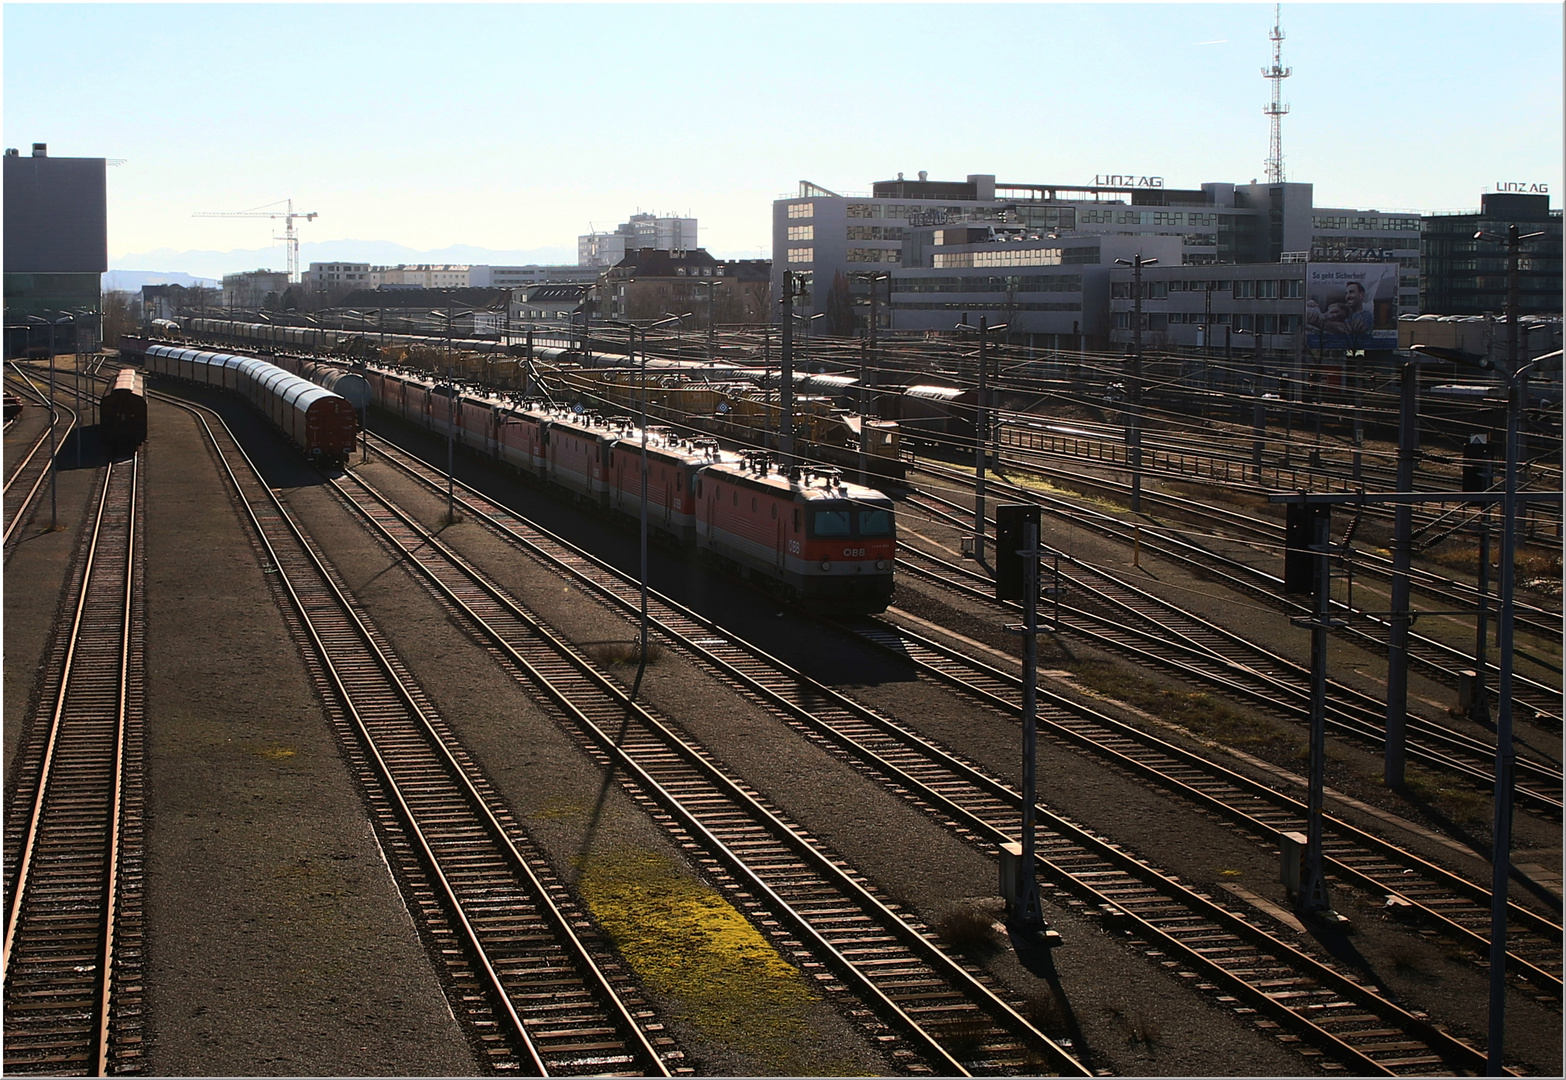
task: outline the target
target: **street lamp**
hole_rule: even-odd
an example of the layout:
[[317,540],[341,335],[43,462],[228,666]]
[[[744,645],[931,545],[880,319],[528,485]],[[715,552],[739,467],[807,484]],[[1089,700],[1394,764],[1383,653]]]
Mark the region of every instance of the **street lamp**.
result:
[[783,306],[780,384],[780,412],[779,450],[782,464],[786,472],[791,472],[794,463],[793,448],[793,307],[795,299],[808,293],[809,272],[784,270],[781,302]]
[[979,336],[978,361],[978,382],[975,418],[975,454],[976,498],[974,524],[975,533],[974,554],[980,563],[984,563],[986,471],[989,437],[989,417],[987,405],[987,366],[986,347],[989,334],[1005,330],[1008,324],[988,325],[987,316],[981,316],[977,329],[965,321],[956,325],[955,330],[966,332],[976,331]]
[[[873,349],[875,345],[878,326],[878,297],[877,284],[882,281],[890,282],[892,276],[889,272],[877,271],[850,272],[849,278],[866,282],[869,288],[871,311],[868,333],[868,338]],[[890,285],[888,285],[888,306],[891,311]]]
[[1142,334],[1142,267],[1157,264],[1157,258],[1145,259],[1138,253],[1131,260],[1115,259],[1117,265],[1132,266],[1134,275],[1133,351],[1130,386],[1128,390],[1126,439],[1128,464],[1131,471],[1131,493],[1130,508],[1132,512],[1140,512],[1141,492],[1141,436],[1139,419],[1141,388]]
[[808,370],[811,354],[810,349],[811,329],[815,321],[825,317],[825,312],[820,312],[809,316],[794,314],[793,318],[803,324],[805,335],[803,358]]
[[707,287],[707,363],[714,363],[716,350],[715,341],[715,320],[714,315],[716,288],[723,283],[724,279],[716,278],[696,279],[692,284]]
[[[648,452],[646,367],[647,363],[646,332],[679,320],[682,316],[674,315],[641,328],[642,346],[640,365],[640,380],[641,386],[639,416],[640,436],[640,501],[639,524],[640,558],[640,637],[638,667],[630,696],[633,701],[639,690],[647,660],[649,623],[648,616]],[[609,324],[624,327],[628,332],[629,359],[633,364],[636,359],[636,339],[639,328],[634,323],[608,319]]]

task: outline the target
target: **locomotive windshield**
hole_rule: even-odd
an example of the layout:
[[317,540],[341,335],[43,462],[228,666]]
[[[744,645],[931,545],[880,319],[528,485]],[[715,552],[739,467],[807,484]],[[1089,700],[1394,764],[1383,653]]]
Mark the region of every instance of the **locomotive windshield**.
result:
[[892,513],[890,509],[843,503],[812,509],[809,514],[810,535],[816,538],[840,537],[854,535],[871,538],[894,536]]
[[867,537],[878,537],[891,536],[893,532],[893,524],[891,511],[883,508],[861,508],[858,512],[858,534]]

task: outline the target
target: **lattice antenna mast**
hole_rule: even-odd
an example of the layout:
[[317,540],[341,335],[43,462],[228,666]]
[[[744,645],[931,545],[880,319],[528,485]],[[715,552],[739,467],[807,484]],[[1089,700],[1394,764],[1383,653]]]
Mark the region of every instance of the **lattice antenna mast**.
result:
[[1289,112],[1289,106],[1282,102],[1281,92],[1282,80],[1292,75],[1292,68],[1284,68],[1281,63],[1281,45],[1285,35],[1281,28],[1281,4],[1275,6],[1275,24],[1269,36],[1273,46],[1273,62],[1271,68],[1262,68],[1262,73],[1272,84],[1272,98],[1270,104],[1264,108],[1264,113],[1270,117],[1270,131],[1269,154],[1266,164],[1267,183],[1283,183],[1285,178],[1284,174],[1281,132],[1281,118]]

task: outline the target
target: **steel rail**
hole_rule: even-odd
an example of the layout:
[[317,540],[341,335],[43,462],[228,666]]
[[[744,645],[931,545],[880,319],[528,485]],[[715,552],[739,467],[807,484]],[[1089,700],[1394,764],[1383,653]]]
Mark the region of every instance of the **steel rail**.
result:
[[[558,909],[550,894],[472,779],[406,684],[402,675],[332,578],[300,528],[268,485],[260,484],[275,515],[298,550],[298,557],[281,557],[271,540],[275,532],[260,521],[246,489],[221,452],[230,483],[250,518],[258,542],[278,571],[278,586],[288,594],[321,661],[323,672],[333,685],[388,795],[402,813],[404,828],[414,837],[427,868],[446,898],[445,909],[462,926],[467,950],[487,975],[490,997],[498,1000],[530,1065],[542,1076],[553,1072],[515,1003],[482,935],[468,912],[470,905],[447,872],[436,842],[428,834],[377,737],[354,700],[359,696],[347,683],[333,655],[342,651],[331,647],[316,622],[323,613],[319,604],[305,599],[283,567],[301,562],[319,576],[313,586],[329,598],[390,690],[423,733],[427,751],[432,751],[497,850],[532,890],[533,903],[573,953],[571,959],[597,983],[597,992],[631,1038],[626,1052],[639,1054],[656,1075],[671,1076],[662,1054],[652,1047],[641,1024],[634,1018],[563,912]],[[259,475],[245,450],[234,440],[235,449],[253,475]],[[234,438],[219,417],[219,423],[230,439]],[[431,795],[426,790],[420,799],[427,802]]]
[[[1308,672],[1291,661],[1183,611],[1107,573],[1063,554],[1062,559],[1128,593],[1146,606],[1140,609],[1111,595],[1079,577],[1062,573],[1061,578],[1112,608],[1122,610],[1159,628],[1157,632],[1147,631],[1065,603],[1059,604],[1067,629],[1154,666],[1171,668],[1189,678],[1196,678],[1241,697],[1273,707],[1293,722],[1308,718]],[[1460,774],[1482,788],[1493,789],[1493,746],[1411,715],[1408,729],[1430,745],[1410,741],[1408,753],[1430,766]],[[1328,681],[1328,728],[1381,748],[1385,744],[1384,711],[1375,700],[1339,683]],[[995,605],[990,578],[904,544],[898,560],[900,568],[968,598]],[[1562,774],[1559,768],[1527,757],[1518,759],[1518,770],[1526,780],[1517,788],[1520,798],[1555,815],[1562,812]],[[1158,614],[1166,614],[1188,625],[1176,627],[1163,622]],[[1204,636],[1231,647],[1226,651],[1205,643]],[[936,571],[916,563],[919,558],[935,564]],[[1017,611],[1020,605],[1008,603],[1004,608]]]
[[[777,693],[716,655],[711,648],[715,645],[721,651],[732,653],[739,650],[750,651],[748,646],[737,645],[719,628],[684,610],[662,596],[656,601],[660,610],[658,624],[664,634],[673,634],[667,623],[671,611],[676,617],[675,621],[692,620],[708,635],[716,635],[716,640],[693,642],[688,633],[677,634],[673,640],[685,639],[682,647],[702,659],[711,666],[723,670],[764,700],[769,701],[806,725],[825,734],[831,740],[853,746],[853,758],[886,765],[882,756],[851,740],[814,715],[816,710],[805,708],[778,697]],[[613,596],[619,609],[629,617],[636,607],[627,592],[614,590],[614,584],[606,584],[595,577],[578,572],[578,579],[602,592],[607,588]],[[847,709],[862,713],[862,707],[853,705],[830,689],[813,683],[805,677],[789,670],[788,677],[809,686],[805,693],[815,696],[817,703],[834,700],[844,702]],[[1465,1058],[1473,1058],[1476,1052],[1464,1044],[1451,1041],[1446,1044],[1449,1052]],[[1347,1059],[1363,1066],[1368,1059],[1351,1047],[1341,1051]],[[597,564],[608,572],[614,580],[625,577],[599,563],[590,556],[582,555],[579,561],[585,564]],[[1409,1017],[1409,1021],[1417,1031],[1428,1032],[1430,1026],[1416,1018]],[[894,768],[894,785],[912,781],[903,772]],[[1257,1002],[1259,1006],[1271,1012],[1278,1004],[1269,1000]],[[1439,1042],[1449,1038],[1436,1031],[1429,1036]],[[1239,990],[1242,994],[1252,995],[1258,992],[1253,988]],[[909,742],[924,742],[916,736],[906,736]],[[943,762],[951,760],[946,754],[937,752]],[[786,671],[787,669],[768,658],[769,663]],[[1333,1037],[1326,1040],[1336,1045],[1342,1042]],[[1316,965],[1317,961],[1305,957],[1307,964]],[[1323,1030],[1318,1027],[1309,1027],[1318,1034]],[[1294,1017],[1289,1022],[1298,1024],[1300,1018]],[[1378,999],[1368,999],[1378,1005]]]
[[[1116,518],[993,478],[994,489],[1009,488],[1012,494],[1070,519],[1074,524],[1098,531],[1123,542],[1137,542],[1149,552],[1191,567],[1197,573],[1260,599],[1291,615],[1305,614],[1303,607],[1280,596],[1281,579],[1150,528],[1140,529],[1134,538],[1130,526]],[[1447,664],[1469,665],[1472,661],[1468,654],[1429,637],[1409,633],[1409,658],[1448,685],[1457,685],[1459,668]],[[1560,690],[1521,676],[1514,676],[1514,686],[1527,692],[1527,703],[1558,732],[1560,728]],[[1375,652],[1386,653],[1386,642],[1349,623],[1334,629],[1338,635]],[[1351,615],[1358,614],[1334,599],[1333,608]],[[949,480],[961,480],[962,474],[936,473]],[[1374,617],[1361,615],[1373,624],[1380,623]]]
[[[1039,723],[1069,741],[1108,758],[1136,774],[1152,778],[1230,818],[1240,819],[1266,837],[1297,829],[1307,810],[1304,804],[1221,765],[1041,688],[1038,692]],[[1019,712],[1012,692],[1020,686],[1020,679],[882,618],[865,620],[858,633],[890,655],[912,663],[935,678],[1010,716]],[[1472,903],[1471,923],[1488,926],[1490,894],[1486,889],[1377,838],[1339,818],[1325,814],[1324,821],[1337,836],[1395,861],[1400,869],[1411,868]],[[1489,940],[1412,892],[1406,883],[1371,877],[1342,850],[1328,852],[1330,863],[1374,890],[1397,895],[1477,949],[1488,950]],[[1116,748],[1108,734],[1180,766],[1198,769],[1212,781],[1289,813],[1288,822],[1260,818],[1216,792],[1177,776],[1177,770]],[[1537,936],[1541,951],[1559,964],[1560,925],[1508,900],[1508,917]],[[1508,966],[1557,1000],[1561,998],[1561,974],[1546,970],[1527,957],[1508,952]],[[1081,730],[1084,723],[1106,734],[1099,735]],[[946,663],[918,659],[920,651]],[[989,688],[972,681],[980,675]]]
[[[664,805],[748,883],[749,889],[769,898],[785,918],[859,988],[860,994],[891,1018],[942,1067],[968,1076],[968,1069],[943,1047],[938,1037],[914,1018],[833,942],[750,863],[752,859],[738,853],[707,820],[718,812],[707,806],[694,811],[690,804],[710,788],[675,791],[651,773],[641,758],[658,750],[631,751],[629,737],[611,737],[584,709],[585,694],[559,686],[560,674],[543,672],[538,661],[523,655],[516,634],[545,644],[551,654],[567,662],[593,692],[612,701],[614,715],[632,714],[655,739],[654,746],[670,748],[732,804],[773,833],[777,840],[807,862],[851,902],[875,913],[881,926],[899,938],[919,959],[984,1003],[979,1007],[998,1015],[1005,1025],[1028,1034],[1059,1066],[1081,1070],[1078,1063],[948,957],[822,853],[803,830],[789,822],[719,770],[709,757],[583,660],[537,618],[499,590],[484,575],[361,478],[352,477],[384,510],[360,512],[386,532],[386,540],[415,565],[451,606],[462,612],[514,666],[595,737],[603,752],[620,761]],[[458,595],[458,589],[477,592],[495,610],[488,616],[474,609],[472,600]],[[464,497],[464,506],[475,515],[490,517]],[[508,632],[494,624],[501,617],[513,620]],[[383,513],[394,517],[400,528],[387,528]],[[448,581],[444,570],[456,573],[458,582]]]
[[[51,1069],[78,1060],[106,1076],[113,1052],[116,940],[128,734],[137,547],[139,456],[106,467],[85,552],[38,773],[27,780],[36,786],[23,823],[7,823],[23,835],[11,887],[0,972],[6,991],[8,1069],[26,1071],[40,1063]],[[32,928],[28,908],[42,906],[37,917],[48,926]],[[52,1019],[57,1025],[44,1032],[34,1030]],[[51,1009],[49,1000],[67,999]],[[42,1063],[29,1055],[45,1053]]]

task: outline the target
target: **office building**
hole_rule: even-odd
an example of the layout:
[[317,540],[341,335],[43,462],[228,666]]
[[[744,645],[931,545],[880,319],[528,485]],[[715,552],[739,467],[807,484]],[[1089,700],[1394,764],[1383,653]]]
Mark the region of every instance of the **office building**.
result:
[[[973,289],[974,281],[953,283],[972,310],[1017,309],[1015,298],[1024,283],[994,267],[1020,265],[989,260],[1022,258],[1029,245],[1038,251],[1078,249],[1082,265],[1103,264],[1104,243],[1117,252],[1126,242],[1147,256],[1156,246],[1164,265],[1209,266],[1309,261],[1315,251],[1339,261],[1374,256],[1379,262],[1418,259],[1419,220],[1416,215],[1314,208],[1312,184],[1205,183],[1194,189],[1172,189],[1158,176],[1101,176],[1086,184],[1010,184],[986,174],[971,174],[963,182],[933,181],[920,172],[917,180],[877,181],[868,194],[846,195],[803,180],[794,196],[774,201],[773,295],[780,296],[784,271],[808,271],[811,286],[797,308],[807,315],[823,311],[835,276],[843,274],[856,294],[865,295],[868,286],[853,279],[854,272],[890,272],[894,297],[905,270],[951,270],[950,278],[969,276],[967,270],[938,265],[916,238],[923,229],[960,225],[1016,230],[1036,237],[987,255],[981,245],[971,255],[992,268],[985,276],[997,279],[994,288]],[[1409,311],[1417,307],[1417,290],[1410,265],[1397,284],[1399,304]],[[1107,309],[1090,314],[1084,309],[1077,332],[1085,334],[1108,318]],[[1028,333],[1063,334],[1064,312]],[[893,329],[915,329],[896,323],[900,306],[894,302],[885,316]],[[1079,251],[1092,237],[1104,238],[1092,259]],[[1031,276],[1058,281],[1063,271],[1032,271]],[[940,253],[948,264],[959,253]]]
[[1480,231],[1502,238],[1514,223],[1523,235],[1541,231],[1547,235],[1524,246],[1519,266],[1519,305],[1521,314],[1546,314],[1562,312],[1562,211],[1550,209],[1548,194],[1518,193],[1484,193],[1478,212],[1427,215],[1422,218],[1419,311],[1439,315],[1505,314],[1507,302],[1508,253],[1506,243],[1475,238]]

